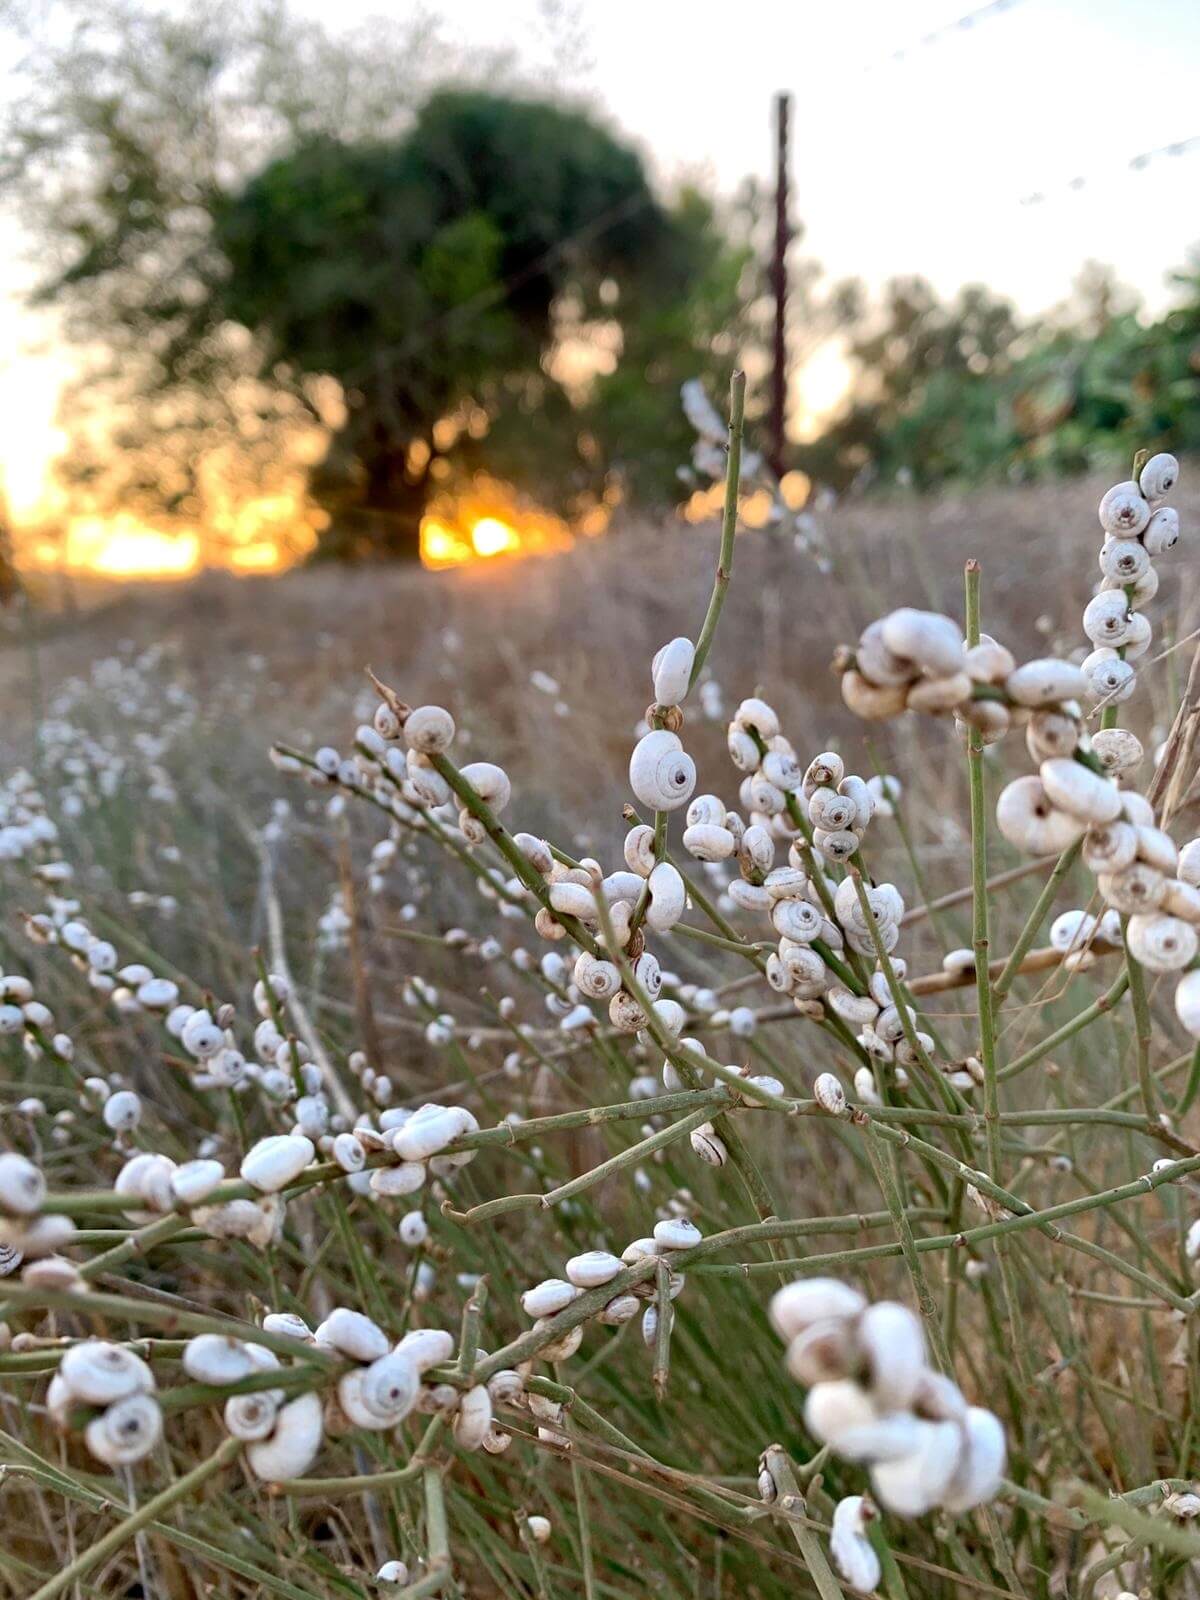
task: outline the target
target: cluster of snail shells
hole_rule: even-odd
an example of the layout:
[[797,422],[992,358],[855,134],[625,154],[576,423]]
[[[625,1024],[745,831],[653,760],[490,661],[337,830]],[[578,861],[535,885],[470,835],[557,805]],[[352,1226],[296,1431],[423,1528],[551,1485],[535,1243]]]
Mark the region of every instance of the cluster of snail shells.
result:
[[871,623],[860,636],[853,666],[842,675],[842,691],[847,707],[868,720],[883,720],[909,709],[947,715],[971,698],[972,679],[968,671],[965,641],[957,624],[945,615],[904,606]]
[[[479,1129],[478,1119],[467,1107],[428,1102],[416,1108],[398,1107],[385,1109],[378,1117],[378,1128],[363,1120],[353,1129],[353,1138],[361,1148],[364,1163],[367,1155],[388,1157],[387,1164],[375,1166],[370,1172],[369,1189],[376,1197],[386,1199],[412,1195],[424,1186],[430,1174],[443,1179],[474,1160],[475,1149],[454,1150],[447,1148],[460,1138]],[[333,1156],[351,1171],[362,1170],[362,1163],[347,1149],[344,1156],[336,1148]]]
[[52,1256],[69,1241],[76,1230],[72,1219],[54,1214],[40,1214],[47,1191],[45,1176],[37,1165],[24,1155],[12,1151],[0,1153],[0,1249],[4,1258],[3,1275],[15,1272],[25,1257],[37,1260]]
[[677,731],[682,724],[682,713],[679,708],[689,689],[695,656],[693,643],[683,636],[673,639],[657,651],[652,661],[653,701],[646,715],[654,725],[638,741],[630,758],[629,777],[631,789],[640,803],[656,812],[671,812],[685,804],[693,793],[696,781],[696,765],[685,749]]
[[[520,1299],[526,1314],[535,1318],[535,1331],[546,1327],[552,1318],[584,1293],[601,1287],[616,1278],[624,1269],[650,1258],[670,1259],[675,1252],[690,1249],[701,1242],[701,1232],[687,1216],[673,1216],[655,1223],[652,1235],[630,1241],[620,1256],[603,1249],[588,1250],[566,1261],[563,1277],[544,1280],[524,1292]],[[643,1342],[653,1347],[658,1327],[657,1282],[648,1277],[617,1294],[596,1313],[595,1320],[604,1326],[620,1327],[641,1313]],[[582,1342],[585,1324],[580,1323],[541,1348],[539,1358],[549,1361],[564,1361],[576,1353]],[[668,1294],[672,1302],[684,1288],[685,1273],[670,1267]]]
[[1100,502],[1099,517],[1105,536],[1099,559],[1102,577],[1100,589],[1083,611],[1083,628],[1094,648],[1082,665],[1093,698],[1115,703],[1127,699],[1134,689],[1135,671],[1131,663],[1147,652],[1153,635],[1150,620],[1137,608],[1148,603],[1158,591],[1158,575],[1152,560],[1172,549],[1179,539],[1179,514],[1163,502],[1178,480],[1179,465],[1174,457],[1166,453],[1153,456],[1141,470],[1137,483],[1129,479],[1110,488]]
[[[791,817],[789,803],[798,799],[803,782],[803,773],[793,746],[780,730],[779,716],[768,703],[756,696],[740,702],[727,729],[727,748],[733,765],[744,774],[739,789],[739,801],[749,818],[748,834],[757,829],[778,840],[792,840],[800,830]],[[739,840],[739,853],[745,841]]]
[[144,1458],[155,1446],[162,1434],[162,1412],[154,1393],[157,1385],[149,1365],[126,1347],[99,1340],[86,1340],[67,1349],[49,1385],[46,1400],[48,1412],[57,1426],[67,1429],[73,1410],[90,1407],[94,1412],[84,1426],[84,1443],[94,1457],[109,1466],[130,1465]]
[[[470,844],[482,844],[486,837],[486,828],[466,805],[459,804],[446,778],[437,770],[432,758],[448,752],[458,731],[450,711],[438,705],[418,706],[402,714],[385,699],[376,709],[371,729],[359,728],[356,742],[399,783],[402,797],[414,805],[435,809],[458,804],[458,830]],[[511,798],[511,783],[504,769],[494,763],[484,761],[465,764],[459,773],[493,814],[505,810]],[[407,749],[398,748],[401,738]]]
[[885,1508],[901,1516],[917,1517],[939,1506],[953,1513],[964,1512],[995,1497],[1004,1469],[1007,1448],[1002,1425],[992,1412],[968,1405],[953,1380],[929,1368],[921,1320],[904,1305],[887,1301],[870,1304],[858,1290],[836,1279],[810,1278],[787,1285],[774,1295],[770,1309],[772,1324],[788,1346],[785,1360],[790,1376],[809,1387],[804,1413],[807,1430],[837,1455],[868,1466],[874,1495]]

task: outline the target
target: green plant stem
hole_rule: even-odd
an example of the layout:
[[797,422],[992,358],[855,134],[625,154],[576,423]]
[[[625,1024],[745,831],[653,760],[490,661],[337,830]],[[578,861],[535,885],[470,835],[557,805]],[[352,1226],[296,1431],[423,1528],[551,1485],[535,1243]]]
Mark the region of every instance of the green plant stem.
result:
[[844,1592],[828,1563],[822,1542],[808,1522],[806,1502],[797,1482],[791,1460],[781,1446],[772,1445],[764,1452],[763,1463],[775,1484],[777,1493],[776,1508],[786,1519],[821,1600],[845,1600]]
[[727,468],[719,556],[711,597],[696,645],[688,688],[697,682],[707,660],[724,605],[732,574],[737,523],[746,385],[745,373],[738,369],[731,377]]
[[120,1549],[141,1530],[157,1520],[175,1505],[191,1496],[205,1482],[232,1462],[242,1448],[241,1440],[226,1438],[209,1457],[144,1504],[75,1558],[30,1596],[28,1600],[52,1600],[82,1580],[85,1575]]
[[1003,1003],[1018,973],[1022,961],[1031,948],[1059,888],[1080,854],[1083,845],[1080,839],[1058,857],[1005,963],[1004,967],[992,986],[994,1002],[998,1008]]

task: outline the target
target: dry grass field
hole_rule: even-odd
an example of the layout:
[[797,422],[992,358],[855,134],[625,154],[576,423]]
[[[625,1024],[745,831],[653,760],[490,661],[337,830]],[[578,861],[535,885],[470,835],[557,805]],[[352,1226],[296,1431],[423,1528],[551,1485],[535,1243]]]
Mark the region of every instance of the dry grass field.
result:
[[[487,563],[444,573],[330,569],[94,592],[79,613],[7,618],[0,642],[0,774],[27,767],[46,796],[87,922],[131,961],[179,982],[184,999],[234,1003],[252,1030],[256,955],[276,970],[285,956],[317,1040],[340,1070],[362,1048],[404,1104],[463,1099],[484,1125],[626,1100],[629,1073],[657,1074],[662,1051],[618,1038],[573,1055],[539,980],[513,953],[549,949],[523,922],[502,918],[431,839],[405,835],[391,861],[372,856],[389,819],[274,769],[269,746],[350,751],[353,731],[376,707],[367,666],[411,704],[444,704],[457,720],[456,760],[500,762],[513,782],[504,822],[613,869],[621,859],[630,752],[650,695],[649,658],[672,635],[696,636],[712,583],[720,530],[632,524],[559,557]],[[708,1234],[753,1220],[738,1186],[690,1158],[685,1139],[586,1186],[556,1212],[459,1224],[422,1196],[385,1209],[366,1196],[295,1198],[273,1246],[186,1238],[129,1258],[91,1286],[142,1298],[159,1320],[139,1331],[119,1301],[90,1320],[64,1302],[0,1358],[3,1389],[0,1596],[373,1598],[377,1568],[403,1554],[413,1595],[751,1597],[859,1594],[811,1555],[839,1497],[863,1492],[864,1472],[821,1453],[802,1477],[804,1516],[758,1514],[758,1454],[779,1441],[800,1464],[816,1450],[764,1310],[777,1281],[762,1245],[689,1272],[671,1338],[669,1381],[658,1395],[635,1328],[592,1332],[580,1355],[540,1368],[545,1405],[569,1385],[565,1437],[518,1413],[507,1452],[452,1457],[442,1499],[421,1476],[395,1480],[418,1435],[332,1437],[313,1472],[326,1490],[281,1497],[234,1468],[62,1589],[53,1579],[113,1525],[114,1491],[128,1509],[213,1454],[224,1434],[211,1403],[174,1416],[151,1464],[109,1477],[42,1415],[51,1341],[74,1333],[162,1344],[160,1388],[174,1392],[185,1311],[260,1322],[263,1312],[358,1305],[396,1335],[415,1323],[457,1329],[479,1273],[491,1284],[476,1342],[495,1351],[524,1331],[520,1290],[561,1271],[564,1255],[641,1235],[674,1205]],[[1127,1206],[1085,1211],[1072,1225],[1093,1253],[1076,1253],[1027,1228],[1005,1255],[991,1245],[927,1256],[964,1393],[1001,1416],[1009,1435],[1009,1483],[993,1510],[884,1521],[889,1598],[1194,1596],[1199,1568],[1182,1517],[1156,1542],[1164,1498],[1192,1479],[1196,1327],[1183,1240],[1200,1202],[1188,1178]],[[738,536],[732,588],[705,676],[720,688],[688,700],[683,734],[705,791],[737,804],[725,726],[740,699],[761,692],[805,765],[819,750],[838,749],[849,772],[900,775],[898,815],[873,821],[866,849],[873,878],[897,884],[910,912],[971,882],[966,758],[949,720],[913,716],[868,726],[846,712],[829,660],[872,619],[904,603],[962,616],[963,561],[982,561],[983,624],[1020,659],[1081,651],[1080,613],[1096,582],[1098,480],[952,496],[848,503],[822,517],[832,571],[767,532]],[[1137,1122],[1134,1025],[1127,1005],[1004,1084],[1004,1160],[1011,1192],[1033,1209],[1094,1195],[1200,1143],[1195,1109],[1168,1123],[1168,1144]],[[231,1125],[179,1068],[178,1047],[146,1014],[124,1014],[22,926],[45,893],[22,862],[0,863],[0,971],[28,973],[92,1072],[137,1090],[146,1105],[141,1144],[186,1160],[199,1130],[232,1173],[241,1140],[285,1127],[245,1096]],[[862,1140],[804,1118],[754,1117],[753,1145],[785,1218],[848,1218],[844,1231],[786,1242],[790,1259],[894,1239]],[[771,1013],[749,1038],[699,1022],[711,1055],[773,1076],[808,1105],[817,1073],[853,1070],[837,1040],[784,1007],[727,946],[674,934],[660,942],[676,987]],[[55,1192],[87,1164],[108,1187],[122,1159],[68,1074],[3,1039],[5,1143],[39,1159]],[[1186,463],[1178,505],[1186,537],[1162,568],[1151,649],[1124,719],[1151,751],[1166,735],[1189,665],[1200,600],[1191,530],[1200,525],[1200,475]],[[572,1183],[660,1125],[632,1122],[552,1133],[517,1154],[490,1148],[448,1188],[459,1211],[511,1192]],[[1110,953],[1077,974],[1052,966],[1019,979],[997,1020],[998,1051],[1009,1064],[1105,994],[1121,963]],[[904,1162],[911,1229],[935,1235],[1009,1214],[913,1160]],[[960,898],[901,929],[910,982],[971,941],[971,902]],[[1190,1045],[1171,1008],[1172,982],[1152,976],[1153,1060],[1168,1105],[1182,1089]],[[951,1059],[975,1050],[975,989],[931,993],[927,1024]],[[1033,907],[1044,873],[990,891],[992,950],[1005,953]],[[896,1252],[825,1268],[911,1304],[913,1284]],[[1018,732],[983,756],[990,814],[1003,781],[1031,768]],[[1022,1124],[1022,1112],[1073,1106],[1130,1112],[1127,1122]],[[1049,914],[1092,903],[1094,879],[1077,866],[1060,885]],[[423,1202],[430,1238],[416,1253],[395,1238],[398,1217]],[[95,1247],[117,1250],[129,1232],[83,1213]],[[992,829],[988,870],[998,875],[1023,860]],[[983,1163],[982,1124],[963,1121],[964,1150]],[[447,1517],[453,1579],[438,1565],[439,1515]],[[523,1512],[550,1518],[548,1544],[524,1534]],[[1127,1495],[1111,1518],[1079,1493]],[[1194,807],[1172,827],[1179,843],[1198,830]],[[370,1493],[346,1491],[348,1474],[378,1475]],[[428,1028],[440,1012],[455,1019],[449,1044]],[[438,986],[434,1002],[410,988],[415,974]]]

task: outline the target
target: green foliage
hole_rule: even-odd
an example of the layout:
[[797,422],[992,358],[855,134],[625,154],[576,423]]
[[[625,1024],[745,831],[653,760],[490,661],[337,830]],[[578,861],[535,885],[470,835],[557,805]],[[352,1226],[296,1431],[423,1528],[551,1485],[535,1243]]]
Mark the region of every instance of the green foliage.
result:
[[[266,372],[282,367],[297,378],[333,375],[346,398],[347,416],[312,484],[331,516],[324,552],[344,556],[411,551],[421,513],[447,459],[460,471],[481,454],[473,434],[461,428],[448,446],[438,426],[470,406],[486,412],[489,438],[483,453],[494,471],[534,454],[539,495],[568,500],[581,484],[603,484],[603,465],[554,375],[552,359],[569,306],[571,325],[590,329],[601,318],[646,350],[661,319],[674,321],[674,343],[651,401],[660,418],[675,415],[679,377],[694,369],[697,324],[688,290],[724,249],[709,209],[691,198],[671,216],[651,196],[639,158],[580,111],[478,91],[434,94],[404,140],[369,145],[317,140],[273,162],[217,210],[215,239],[230,269],[222,291],[224,316],[255,331]],[[737,281],[725,277],[721,312],[727,317]]]
[[857,475],[927,487],[950,480],[972,483],[995,478],[1039,477],[1125,461],[1140,447],[1181,451],[1200,449],[1200,274],[1194,269],[1174,278],[1179,305],[1151,323],[1121,301],[1107,272],[1085,274],[1081,304],[1065,320],[1021,324],[1010,305],[980,287],[967,288],[950,304],[942,304],[921,279],[890,284],[879,324],[850,338],[850,355],[859,375],[850,407],[807,454],[809,468],[841,484]]

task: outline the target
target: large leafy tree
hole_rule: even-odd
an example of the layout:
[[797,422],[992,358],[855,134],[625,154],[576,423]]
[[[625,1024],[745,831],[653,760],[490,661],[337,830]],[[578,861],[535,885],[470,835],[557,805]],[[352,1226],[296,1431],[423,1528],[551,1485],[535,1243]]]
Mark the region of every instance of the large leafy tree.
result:
[[562,501],[595,476],[580,439],[575,405],[552,360],[566,325],[619,324],[626,309],[682,301],[695,275],[684,226],[653,199],[639,157],[584,113],[564,107],[480,91],[435,93],[403,139],[384,142],[312,141],[268,166],[217,212],[216,242],[229,266],[221,297],[226,317],[254,331],[265,371],[300,381],[332,376],[343,398],[344,415],[312,477],[312,490],[330,518],[322,546],[338,556],[410,553],[432,487],[484,457],[493,470],[522,455],[521,440],[536,442],[537,492]]

